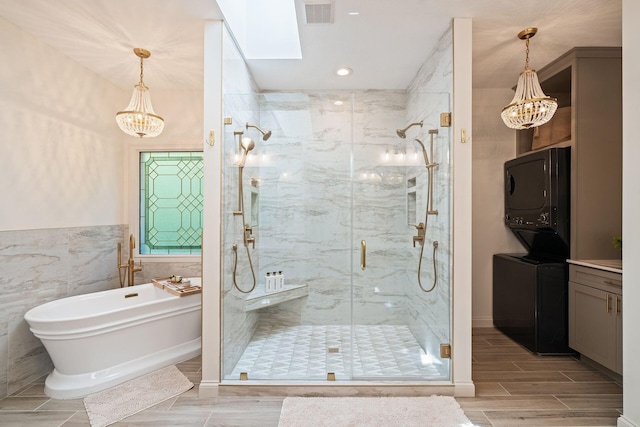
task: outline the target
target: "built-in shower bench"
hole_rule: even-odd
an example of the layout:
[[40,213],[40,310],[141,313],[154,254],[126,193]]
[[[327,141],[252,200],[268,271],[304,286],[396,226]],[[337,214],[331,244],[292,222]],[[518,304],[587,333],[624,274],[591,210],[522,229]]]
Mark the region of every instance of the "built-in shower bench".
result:
[[263,286],[259,286],[253,291],[249,295],[245,301],[245,312],[252,311],[276,305],[288,301],[301,298],[308,295],[308,285],[285,285],[283,290],[267,293],[265,291]]

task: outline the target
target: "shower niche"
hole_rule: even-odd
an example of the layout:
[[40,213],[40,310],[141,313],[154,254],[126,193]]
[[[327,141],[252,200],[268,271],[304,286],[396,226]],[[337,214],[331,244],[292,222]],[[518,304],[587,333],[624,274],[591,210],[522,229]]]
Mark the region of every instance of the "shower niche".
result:
[[416,215],[417,209],[417,203],[416,182],[417,178],[415,176],[406,180],[407,196],[406,206],[407,214],[407,225],[411,226],[418,223]]
[[259,178],[251,178],[250,181],[249,201],[250,223],[252,227],[258,227],[259,223],[259,213],[260,209],[259,202],[260,198],[259,189]]

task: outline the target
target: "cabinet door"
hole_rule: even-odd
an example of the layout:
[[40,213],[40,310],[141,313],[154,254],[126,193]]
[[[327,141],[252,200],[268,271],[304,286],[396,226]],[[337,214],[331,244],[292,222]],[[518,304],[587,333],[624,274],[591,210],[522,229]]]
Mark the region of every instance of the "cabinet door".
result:
[[618,374],[622,375],[622,364],[623,360],[622,341],[622,295],[614,295],[615,300],[616,304],[615,306],[616,320],[616,349],[617,353],[616,358],[616,369],[613,370]]
[[601,290],[578,284],[574,282],[569,282],[569,346],[583,355],[612,370],[616,370],[617,355],[616,346],[616,300],[614,295]]

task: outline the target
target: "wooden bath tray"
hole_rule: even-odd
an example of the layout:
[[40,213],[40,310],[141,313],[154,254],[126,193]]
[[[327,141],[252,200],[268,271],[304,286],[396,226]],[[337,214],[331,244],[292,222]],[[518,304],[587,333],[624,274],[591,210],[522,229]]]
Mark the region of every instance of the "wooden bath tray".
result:
[[152,283],[157,287],[166,291],[174,295],[183,296],[201,293],[202,289],[201,286],[182,286],[181,283],[171,281],[169,277],[160,278],[152,279]]

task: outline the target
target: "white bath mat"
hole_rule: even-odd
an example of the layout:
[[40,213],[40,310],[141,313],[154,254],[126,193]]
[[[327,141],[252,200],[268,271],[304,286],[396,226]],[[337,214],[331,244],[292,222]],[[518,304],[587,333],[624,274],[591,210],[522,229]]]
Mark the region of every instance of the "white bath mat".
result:
[[83,400],[92,427],[102,427],[107,426],[180,394],[190,389],[194,386],[175,366],[169,366],[103,391],[88,396]]
[[401,426],[406,427],[471,427],[472,425],[454,398],[446,396],[432,396],[428,397],[339,397],[335,398],[313,397],[288,397],[284,400],[278,427],[354,427],[358,426],[375,427]]

